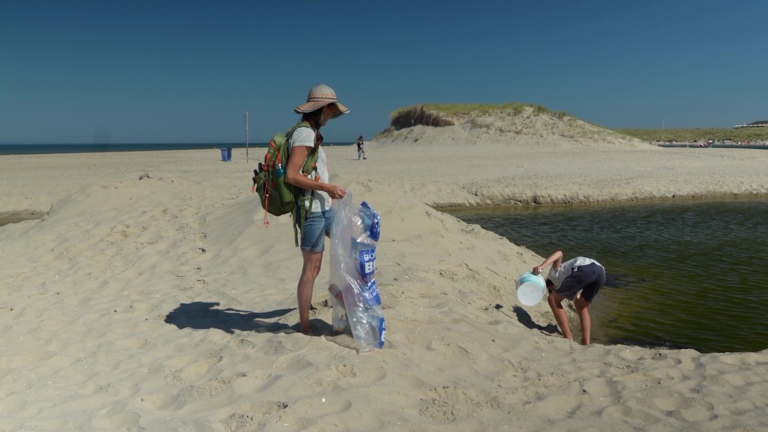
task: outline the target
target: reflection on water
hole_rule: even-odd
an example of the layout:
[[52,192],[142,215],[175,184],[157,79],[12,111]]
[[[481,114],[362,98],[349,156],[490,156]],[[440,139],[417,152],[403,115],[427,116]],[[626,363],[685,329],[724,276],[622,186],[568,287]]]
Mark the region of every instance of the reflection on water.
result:
[[674,202],[581,207],[530,206],[499,209],[450,212],[468,223],[477,224],[545,257],[554,250],[562,249],[566,259],[581,255],[596,259],[607,268],[608,281],[590,309],[593,319],[593,341],[597,343],[622,343],[654,346],[687,347],[703,352],[756,351],[768,348],[768,269],[764,258],[768,250],[768,200],[732,200],[711,202]]

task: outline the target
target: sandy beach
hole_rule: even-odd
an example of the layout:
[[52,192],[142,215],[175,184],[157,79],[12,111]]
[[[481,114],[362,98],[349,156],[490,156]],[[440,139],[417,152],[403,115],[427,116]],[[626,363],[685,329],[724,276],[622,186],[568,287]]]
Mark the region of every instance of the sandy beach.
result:
[[504,118],[440,128],[418,126],[391,133],[367,144],[367,160],[358,162],[355,147],[327,147],[332,182],[349,188],[357,200],[366,200],[383,215],[376,274],[388,325],[385,349],[358,354],[349,335],[330,335],[331,312],[327,289],[328,265],[324,267],[315,286],[313,319],[328,335],[312,338],[298,334],[295,291],[302,263],[289,217],[273,218],[269,229],[261,224],[263,212],[250,187],[251,171],[265,151],[251,148],[249,165],[245,163],[245,150],[235,149],[232,163],[220,163],[219,150],[86,154],[0,156],[0,215],[45,213],[44,218],[0,226],[0,325],[3,349],[0,358],[0,430],[209,431],[299,430],[476,431],[763,430],[768,426],[768,352],[701,354],[692,350],[663,350],[617,345],[582,346],[560,338],[546,302],[530,308],[517,304],[514,278],[543,260],[533,252],[437,210],[444,207],[531,204],[591,204],[646,200],[768,195],[768,151],[744,149],[663,149],[586,125],[542,125],[520,132]]

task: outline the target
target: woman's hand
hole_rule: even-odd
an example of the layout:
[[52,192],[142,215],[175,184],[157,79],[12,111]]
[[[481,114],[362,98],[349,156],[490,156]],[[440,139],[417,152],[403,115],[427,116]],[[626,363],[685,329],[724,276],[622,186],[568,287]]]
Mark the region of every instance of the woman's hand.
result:
[[540,265],[533,268],[532,273],[537,275],[541,274],[546,266],[542,265]]
[[326,188],[325,186],[325,191],[331,198],[336,199],[340,199],[344,197],[346,193],[345,189],[339,186],[330,184],[327,184]]

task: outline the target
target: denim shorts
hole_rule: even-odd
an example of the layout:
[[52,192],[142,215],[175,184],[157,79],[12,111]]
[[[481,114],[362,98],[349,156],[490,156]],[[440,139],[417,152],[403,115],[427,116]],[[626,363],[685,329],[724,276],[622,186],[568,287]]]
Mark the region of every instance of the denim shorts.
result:
[[[303,251],[320,252],[324,252],[324,240],[326,235],[330,235],[332,216],[332,208],[326,211],[316,212],[311,212],[306,218],[303,231],[301,232],[300,249]],[[300,220],[297,224],[301,229]],[[304,216],[304,212],[302,212],[302,219]]]

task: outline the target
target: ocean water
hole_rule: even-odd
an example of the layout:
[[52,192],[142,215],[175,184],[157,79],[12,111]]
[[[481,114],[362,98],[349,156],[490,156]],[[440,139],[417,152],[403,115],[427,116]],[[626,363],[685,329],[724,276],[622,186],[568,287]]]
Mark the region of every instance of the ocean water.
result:
[[[595,259],[606,267],[608,281],[590,308],[593,324],[592,342],[607,344],[621,343],[633,345],[678,348],[692,348],[702,352],[758,351],[768,348],[768,229],[768,199],[754,200],[690,201],[599,206],[527,206],[499,209],[449,212],[469,223],[477,224],[545,257],[555,250],[562,249],[566,260],[580,255]],[[510,281],[510,295],[514,295],[514,284]]]
[[[173,144],[0,144],[0,155],[25,154],[82,153],[119,152],[146,151],[191,150],[216,149],[225,147],[238,148],[246,148],[245,143],[229,144],[204,144],[197,143],[191,144],[175,143]],[[249,143],[249,148],[264,148],[268,146],[268,143]],[[342,143],[334,143],[322,144],[325,146],[348,146],[354,144],[350,142],[344,142]]]

